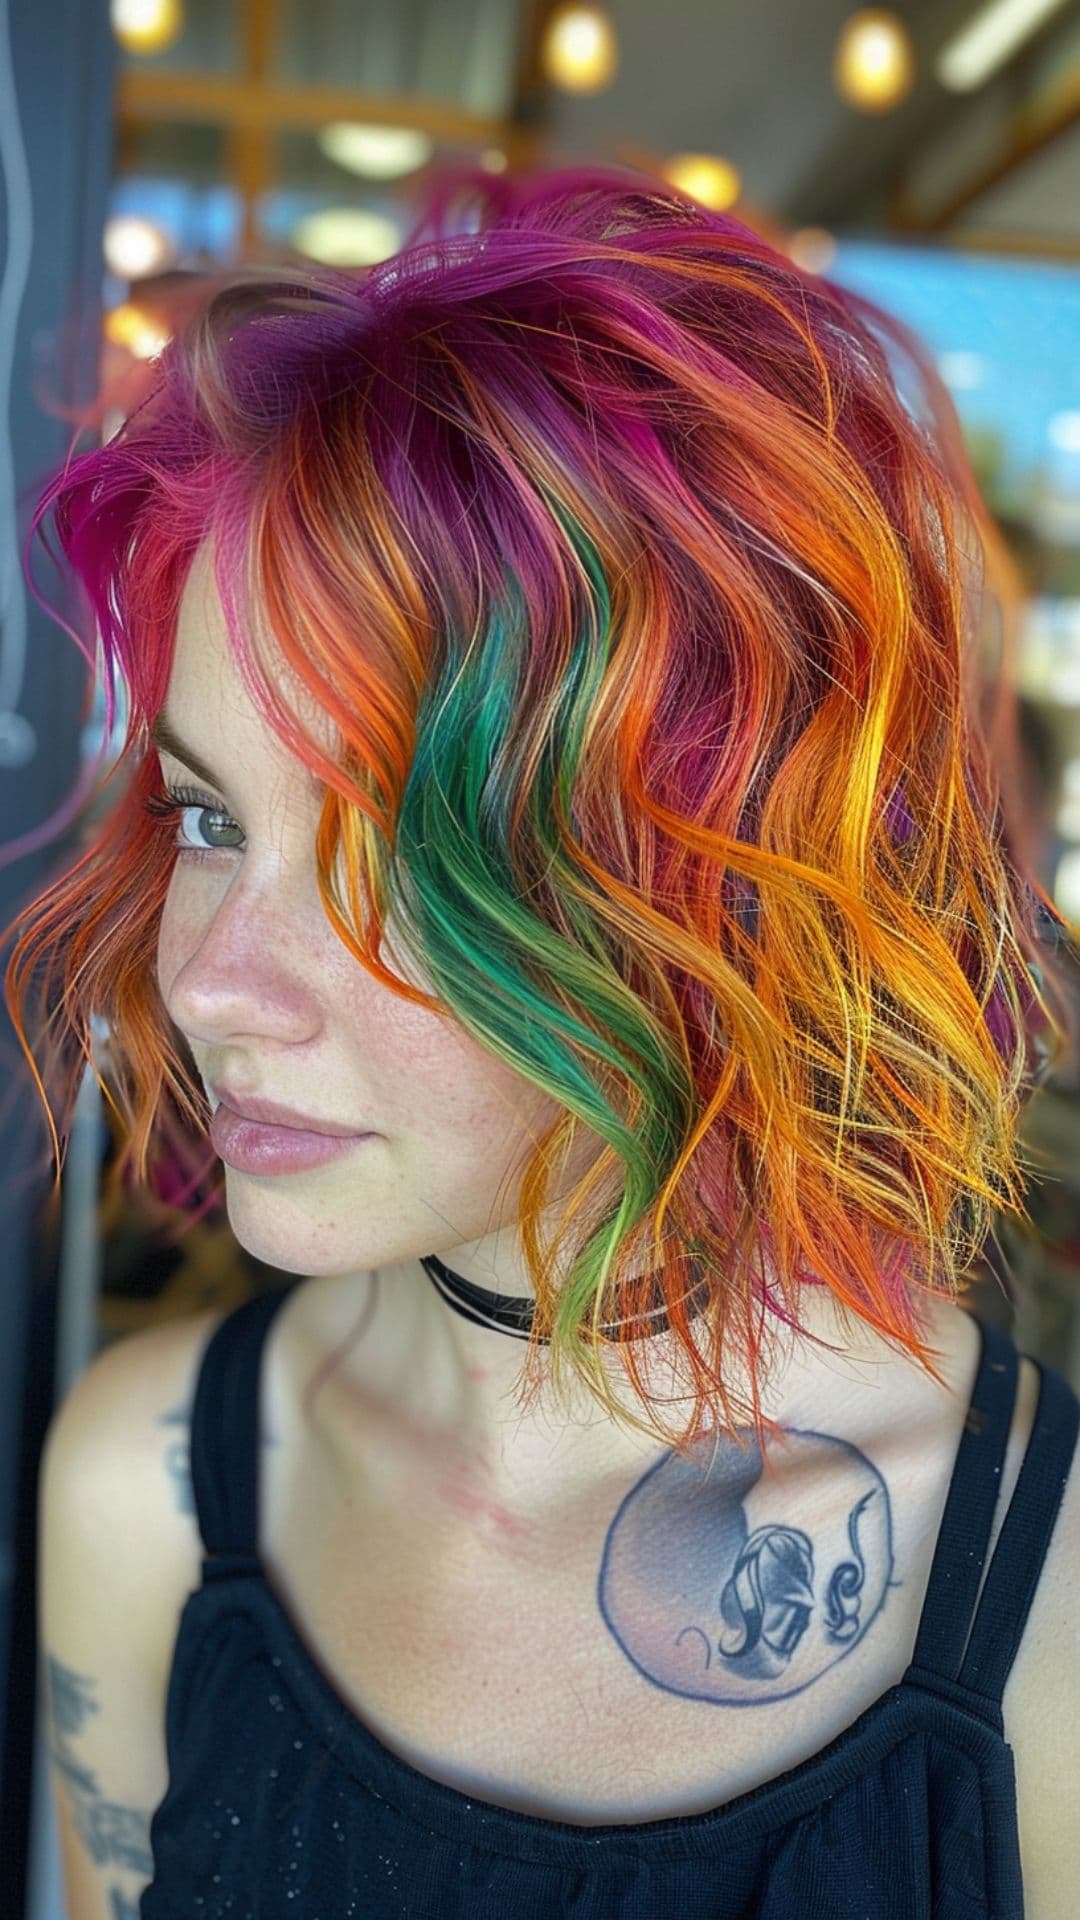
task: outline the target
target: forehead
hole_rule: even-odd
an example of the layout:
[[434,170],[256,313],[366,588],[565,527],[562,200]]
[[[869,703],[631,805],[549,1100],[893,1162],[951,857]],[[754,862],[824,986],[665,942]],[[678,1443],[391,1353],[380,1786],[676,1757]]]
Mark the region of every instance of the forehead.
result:
[[[239,729],[261,733],[266,749],[302,766],[270,726],[248,689],[235,656],[215,575],[211,544],[208,539],[199,547],[188,570],[179,605],[174,650],[165,707],[167,717],[177,723],[182,715],[197,721],[201,731],[225,739]],[[275,694],[284,699],[306,733],[324,752],[333,755],[339,745],[335,726],[283,660],[276,658],[272,636],[263,624],[256,659],[272,671]],[[251,608],[254,619],[260,620],[258,606]],[[235,616],[243,619],[242,601]]]
[[169,688],[171,697],[192,682],[206,686],[209,680],[216,685],[239,676],[233,661],[225,616],[215,581],[209,544],[205,543],[198,550],[190,566],[179,604],[175,645]]

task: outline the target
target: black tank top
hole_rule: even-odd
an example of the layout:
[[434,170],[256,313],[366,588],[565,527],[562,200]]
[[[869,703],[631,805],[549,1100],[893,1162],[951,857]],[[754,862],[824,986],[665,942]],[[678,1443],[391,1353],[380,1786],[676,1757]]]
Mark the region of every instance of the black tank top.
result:
[[940,1528],[912,1660],[902,1678],[816,1755],[709,1812],[629,1824],[581,1827],[500,1807],[435,1780],[393,1754],[353,1712],[315,1661],[263,1572],[256,1550],[259,1362],[269,1323],[298,1280],[244,1302],[217,1325],[202,1357],[191,1419],[191,1477],[203,1546],[202,1581],[182,1610],[167,1695],[168,1788],[150,1823],[153,1878],[140,1897],[140,1920],[601,1920],[1024,1920],[1013,1762],[1000,1706],[1050,1541],[1077,1440],[1080,1406],[1068,1381],[1037,1361],[1041,1386],[1032,1434],[973,1620],[1018,1383],[1018,1351],[1003,1331],[981,1321],[982,1353]]

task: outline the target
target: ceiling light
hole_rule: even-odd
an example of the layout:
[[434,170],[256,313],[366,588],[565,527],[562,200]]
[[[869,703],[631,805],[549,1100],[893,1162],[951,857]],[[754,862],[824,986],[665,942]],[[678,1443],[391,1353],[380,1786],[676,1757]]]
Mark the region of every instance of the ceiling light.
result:
[[1048,19],[1065,4],[1065,0],[988,0],[940,50],[934,65],[934,74],[944,88],[954,92],[967,92],[979,87]]
[[342,122],[334,122],[320,129],[317,135],[318,146],[327,157],[351,173],[379,180],[398,179],[414,172],[431,158],[435,146],[430,138],[417,129]]
[[103,243],[104,255],[109,271],[121,280],[132,281],[160,271],[175,258],[175,247],[169,236],[154,222],[136,215],[116,215],[106,221]]
[[736,168],[725,161],[708,155],[680,154],[668,161],[663,168],[664,177],[673,185],[704,206],[714,211],[726,210],[738,201],[742,186],[741,176]]
[[837,242],[835,237],[828,229],[815,226],[807,226],[792,232],[787,243],[787,251],[793,262],[805,271],[822,275],[827,273],[837,254]]
[[834,56],[833,79],[839,95],[857,109],[870,113],[890,111],[904,99],[914,85],[915,63],[913,43],[905,25],[894,13],[876,9],[863,9],[850,16],[839,35]]
[[541,62],[545,75],[554,86],[572,93],[594,93],[606,87],[614,77],[618,63],[617,39],[614,28],[604,9],[596,4],[559,4],[550,15],[544,28],[541,46]]
[[111,0],[110,21],[115,38],[126,52],[137,55],[158,54],[173,45],[183,32],[185,23],[180,0]]
[[124,348],[138,359],[149,360],[164,350],[171,336],[168,328],[152,316],[141,310],[136,302],[126,301],[108,311],[104,317],[104,332],[109,341]]
[[390,258],[400,247],[400,235],[396,224],[389,218],[359,208],[341,208],[324,210],[301,219],[292,230],[289,241],[302,253],[325,264],[337,266],[370,265]]

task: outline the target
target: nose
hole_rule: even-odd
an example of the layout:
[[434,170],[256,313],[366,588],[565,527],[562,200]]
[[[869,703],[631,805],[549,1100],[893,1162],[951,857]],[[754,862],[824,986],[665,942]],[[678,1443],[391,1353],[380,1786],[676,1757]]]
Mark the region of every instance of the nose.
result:
[[217,898],[201,901],[185,888],[170,891],[163,912],[158,941],[158,977],[163,1000],[173,1021],[189,1040],[213,1047],[248,1039],[294,1046],[312,1040],[321,1029],[323,1014],[313,959],[319,936],[304,938],[306,916],[292,916],[241,875]]

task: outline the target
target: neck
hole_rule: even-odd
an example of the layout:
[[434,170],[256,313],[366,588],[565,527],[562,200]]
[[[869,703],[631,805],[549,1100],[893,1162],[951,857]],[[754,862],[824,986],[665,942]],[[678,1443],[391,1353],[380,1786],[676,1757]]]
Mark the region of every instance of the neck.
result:
[[[479,1286],[448,1266],[436,1255],[424,1257],[420,1263],[444,1303],[471,1324],[520,1340],[529,1340],[534,1323],[536,1301],[532,1295],[510,1296],[501,1291]],[[659,1284],[655,1284],[646,1304],[627,1302],[624,1309],[612,1309],[612,1319],[601,1323],[600,1336],[609,1342],[619,1342],[633,1336],[652,1341],[669,1327],[667,1305]],[[697,1280],[687,1309],[695,1319],[707,1306],[707,1289]],[[550,1336],[539,1336],[542,1344]]]
[[[343,1352],[320,1392],[338,1438],[347,1447],[374,1429],[391,1435],[400,1455],[423,1472],[454,1460],[510,1501],[558,1505],[568,1486],[636,1469],[662,1453],[662,1441],[616,1423],[567,1368],[562,1399],[545,1389],[526,1414],[517,1405],[525,1343],[501,1330],[473,1323],[445,1302],[418,1261],[406,1261],[370,1275],[326,1276],[306,1283],[322,1328],[316,1337],[323,1356]],[[813,1426],[826,1409],[834,1421],[858,1402],[881,1404],[886,1369],[912,1368],[867,1327],[847,1324],[828,1289],[817,1286],[802,1288],[798,1309],[809,1339],[778,1324],[769,1379],[761,1394],[762,1413],[780,1425]],[[688,1412],[685,1366],[677,1370],[674,1343],[666,1333],[642,1343],[638,1351],[652,1392],[664,1401],[668,1420]],[[614,1350],[601,1354],[618,1402],[639,1418],[646,1418]],[[738,1357],[732,1355],[723,1372],[729,1393],[751,1400],[748,1377]],[[523,1278],[502,1273],[500,1289],[528,1298]],[[456,1248],[444,1261],[454,1275],[472,1278]]]

